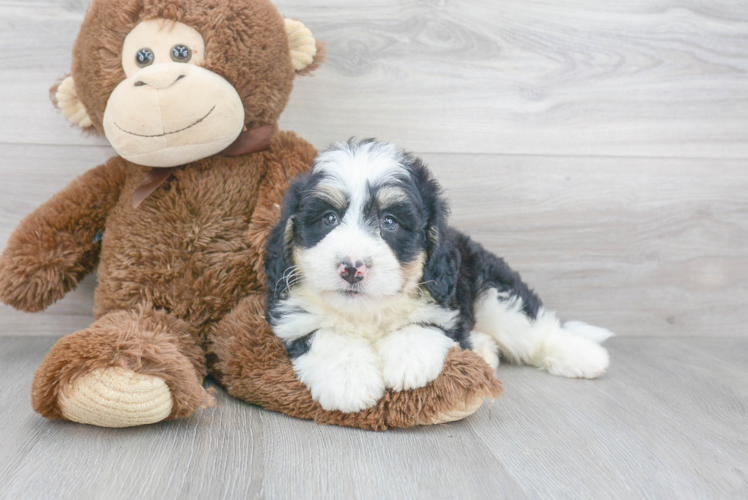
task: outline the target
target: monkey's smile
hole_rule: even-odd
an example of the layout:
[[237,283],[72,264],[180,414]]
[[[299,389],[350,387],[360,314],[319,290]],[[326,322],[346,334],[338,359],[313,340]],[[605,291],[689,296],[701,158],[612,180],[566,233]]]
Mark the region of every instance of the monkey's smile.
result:
[[115,122],[114,123],[115,126],[122,131],[130,135],[147,138],[164,137],[164,136],[176,134],[193,127],[203,121],[212,113],[215,108],[215,104],[208,112],[207,114],[193,123],[187,126],[175,131],[167,132],[161,134],[151,135],[146,135],[134,133],[126,130],[121,127]]

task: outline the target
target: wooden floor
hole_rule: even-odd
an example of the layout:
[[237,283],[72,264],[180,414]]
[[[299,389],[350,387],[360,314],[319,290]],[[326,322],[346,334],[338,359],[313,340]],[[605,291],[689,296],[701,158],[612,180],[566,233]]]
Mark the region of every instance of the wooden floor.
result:
[[608,342],[614,361],[608,376],[592,382],[557,378],[528,367],[500,366],[499,371],[507,395],[464,421],[433,427],[381,433],[324,426],[283,416],[234,400],[218,389],[218,406],[181,421],[121,430],[46,421],[31,411],[28,394],[33,371],[56,339],[0,337],[0,430],[0,498],[38,499],[285,498],[439,498],[710,499],[748,498],[748,338],[681,339],[663,338],[616,338]]
[[[299,78],[280,127],[297,132],[319,148],[353,136],[391,140],[425,158],[453,201],[453,223],[508,260],[562,318],[585,320],[613,330],[611,371],[601,381],[572,381],[551,377],[528,368],[500,367],[508,395],[461,423],[385,434],[317,426],[243,404],[218,391],[219,406],[183,421],[127,430],[111,430],[44,421],[30,410],[29,389],[33,372],[56,338],[86,327],[92,320],[94,276],[44,313],[30,315],[0,307],[0,498],[506,498],[748,498],[748,59],[748,3],[744,0],[353,0],[276,1],[283,15],[303,20],[328,46],[328,60],[313,77]],[[0,249],[23,217],[80,174],[114,154],[103,138],[82,136],[49,103],[48,88],[69,70],[72,46],[89,0],[0,0]]]

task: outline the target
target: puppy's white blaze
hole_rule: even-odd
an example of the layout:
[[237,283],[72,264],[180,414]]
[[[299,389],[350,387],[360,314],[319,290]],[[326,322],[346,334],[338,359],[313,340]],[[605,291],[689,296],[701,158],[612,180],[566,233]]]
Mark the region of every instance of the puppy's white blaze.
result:
[[344,219],[347,222],[360,221],[367,198],[369,186],[377,186],[408,175],[408,171],[404,164],[404,155],[398,148],[391,144],[373,142],[364,144],[353,149],[346,143],[337,143],[333,149],[324,153],[319,156],[313,168],[313,173],[325,173],[324,179],[319,183],[327,189],[336,189],[345,194],[349,200],[349,206]]
[[367,181],[373,185],[380,184],[389,179],[394,179],[398,176],[407,175],[408,171],[404,164],[404,153],[392,144],[371,142],[363,144],[353,149],[348,143],[336,143],[332,149],[321,154],[317,159],[313,168],[313,173],[323,173],[342,181],[342,186],[365,185]]
[[454,341],[444,335],[444,332],[436,328],[411,325],[391,333],[378,342],[377,349],[383,363],[383,376],[385,385],[397,391],[414,389],[424,386],[438,377],[441,372],[448,350],[457,345]]
[[488,334],[496,341],[502,354],[510,360],[530,364],[556,375],[575,378],[594,378],[604,374],[609,364],[608,352],[594,341],[571,333],[563,328],[554,313],[541,309],[535,321],[529,318],[522,312],[522,300],[517,296],[508,300],[492,288],[483,293],[475,302],[475,330]]
[[299,380],[309,387],[313,398],[326,410],[339,410],[345,412],[356,412],[374,406],[384,393],[385,387],[382,375],[381,361],[368,341],[325,329],[315,333],[309,352],[295,359],[293,365]]

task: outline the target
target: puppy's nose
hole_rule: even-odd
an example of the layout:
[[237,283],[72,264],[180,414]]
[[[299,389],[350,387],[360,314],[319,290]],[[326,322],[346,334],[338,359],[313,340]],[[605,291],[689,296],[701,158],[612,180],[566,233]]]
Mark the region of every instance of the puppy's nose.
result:
[[354,284],[363,280],[368,267],[363,263],[365,262],[359,260],[352,264],[350,261],[343,262],[339,267],[339,271],[342,278],[350,284]]

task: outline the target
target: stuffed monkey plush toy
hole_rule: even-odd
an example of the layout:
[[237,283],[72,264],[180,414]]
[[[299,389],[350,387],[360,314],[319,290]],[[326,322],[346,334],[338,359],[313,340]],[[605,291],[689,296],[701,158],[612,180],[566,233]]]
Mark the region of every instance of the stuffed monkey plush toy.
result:
[[60,299],[98,265],[93,325],[58,341],[36,372],[32,387],[32,407],[45,417],[110,427],[135,426],[188,416],[212,402],[202,385],[209,373],[234,396],[269,409],[320,422],[381,430],[459,419],[474,412],[485,398],[497,397],[502,388],[484,361],[472,352],[452,350],[438,379],[422,389],[386,394],[374,408],[351,414],[324,411],[296,378],[282,343],[272,333],[264,318],[263,249],[270,230],[279,217],[281,197],[290,180],[309,169],[317,151],[294,133],[278,131],[277,121],[288,100],[295,75],[310,73],[322,59],[322,49],[302,23],[283,18],[268,0],[92,0],[74,47],[71,74],[53,89],[54,100],[67,118],[85,130],[105,135],[119,155],[82,175],[27,217],[13,233],[0,260],[0,300],[24,311],[39,311]]

